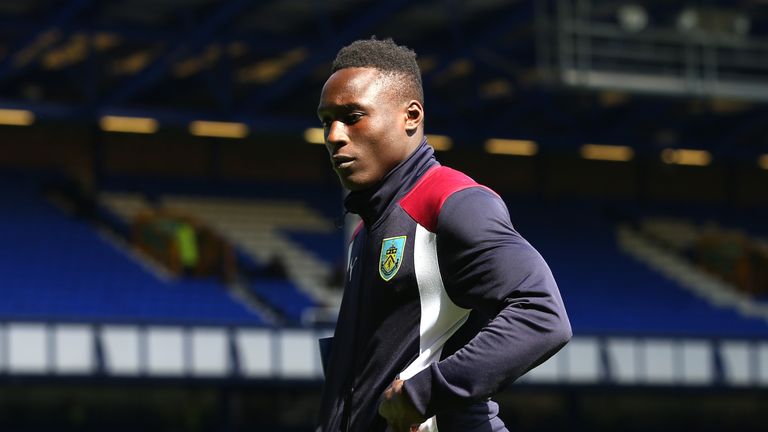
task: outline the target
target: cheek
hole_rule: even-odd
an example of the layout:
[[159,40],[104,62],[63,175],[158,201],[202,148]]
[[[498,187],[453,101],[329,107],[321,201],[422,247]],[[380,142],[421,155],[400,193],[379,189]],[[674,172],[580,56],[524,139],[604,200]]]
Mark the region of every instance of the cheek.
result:
[[363,157],[365,169],[373,175],[379,175],[384,174],[396,164],[401,156],[400,151],[404,138],[398,135],[398,124],[397,117],[393,115],[383,115],[376,118],[369,118],[364,127],[350,132],[350,137],[357,147],[359,154]]

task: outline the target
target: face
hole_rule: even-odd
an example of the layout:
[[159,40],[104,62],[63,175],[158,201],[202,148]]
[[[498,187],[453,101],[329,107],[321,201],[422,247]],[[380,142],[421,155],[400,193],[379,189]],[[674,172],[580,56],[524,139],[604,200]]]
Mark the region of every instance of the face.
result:
[[391,87],[393,78],[382,75],[378,70],[371,68],[346,68],[336,72],[328,79],[323,88],[318,109],[318,115],[324,127],[326,147],[330,155],[332,167],[339,177],[343,186],[352,191],[363,190],[376,184],[392,169],[415,149],[414,136],[423,116],[421,105],[416,101],[404,101]]

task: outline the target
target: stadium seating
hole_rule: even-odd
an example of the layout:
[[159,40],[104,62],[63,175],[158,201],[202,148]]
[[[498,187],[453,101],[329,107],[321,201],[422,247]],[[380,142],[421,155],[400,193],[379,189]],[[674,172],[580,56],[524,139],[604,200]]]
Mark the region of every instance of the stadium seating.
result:
[[296,288],[290,280],[285,279],[259,278],[251,283],[250,288],[253,294],[272,305],[291,323],[298,323],[307,322],[304,318],[304,312],[317,306],[316,302]]
[[[557,278],[575,331],[582,334],[607,335],[732,336],[768,335],[768,327],[763,320],[743,315],[733,308],[717,306],[685,289],[678,283],[622,251],[617,242],[616,228],[618,223],[616,212],[631,219],[645,214],[636,208],[619,203],[610,204],[582,200],[571,202],[561,200],[550,202],[535,198],[507,197],[513,224],[545,257]],[[164,196],[158,199],[168,205],[179,206],[218,221],[219,229],[245,245],[244,249],[265,263],[272,251],[287,250],[288,268],[300,269],[298,273],[288,272],[301,289],[292,291],[290,281],[261,281],[252,287],[253,292],[266,299],[294,321],[301,315],[302,308],[310,307],[313,298],[301,295],[308,290],[296,276],[309,266],[323,267],[327,270],[306,275],[304,280],[326,281],[331,268],[343,260],[340,231],[329,227],[333,212],[328,203],[338,203],[338,192],[284,186],[279,191],[291,200],[279,200],[274,189],[267,186],[255,189],[265,192],[254,201],[234,201],[223,198],[203,197]],[[721,217],[726,221],[733,216],[705,207],[690,210],[701,218]],[[679,209],[659,206],[656,213],[675,215],[687,208],[681,205]],[[310,256],[312,264],[308,265],[290,256]],[[262,207],[247,209],[257,201],[273,208],[269,212]],[[286,202],[294,203],[294,211],[278,210]],[[258,228],[259,223],[272,226],[272,233]],[[257,232],[262,232],[262,237],[246,243]],[[292,222],[291,211],[302,216]],[[306,222],[313,219],[326,219],[325,223]]]
[[616,221],[602,203],[585,201],[575,202],[549,202],[507,197],[513,224],[545,257],[557,280],[575,333],[601,335],[727,336],[768,336],[768,324],[765,320],[741,315],[734,309],[718,307],[684,289],[678,284],[621,251],[617,244],[615,231]]
[[[241,186],[216,188],[200,184],[198,188],[190,185],[157,182],[119,186],[123,191],[106,191],[100,194],[99,200],[105,208],[125,224],[140,211],[150,206],[147,196],[159,207],[191,216],[214,228],[235,246],[240,264],[252,279],[247,286],[250,293],[291,324],[305,323],[305,311],[323,305],[338,305],[340,291],[328,287],[334,269],[341,264],[344,249],[341,230],[335,228],[329,213],[333,212],[329,203],[338,202],[338,197],[316,191],[282,187],[283,199],[273,196],[274,189],[264,185],[244,191]],[[286,273],[282,279],[263,273],[272,260],[279,260]]]
[[[97,320],[134,320],[263,323],[265,319],[241,306],[215,281],[163,281],[99,236],[91,226],[67,216],[40,197],[33,181],[22,187],[9,187],[7,181],[0,194],[15,205],[2,213],[2,239],[18,246],[3,249],[1,264],[9,298],[0,305],[0,314],[5,317],[45,319],[75,317]],[[768,326],[764,319],[749,316],[732,307],[715,304],[622,250],[618,241],[616,211],[606,211],[606,203],[585,201],[571,202],[507,196],[513,225],[545,256],[559,284],[576,334],[605,335],[696,337],[743,337],[768,336]],[[336,304],[339,295],[325,287],[333,268],[343,261],[342,232],[332,227],[333,207],[339,204],[337,192],[284,187],[280,192],[290,199],[280,200],[268,186],[246,196],[191,194],[192,186],[187,190],[169,188],[149,199],[165,207],[187,211],[210,224],[238,245],[238,254],[258,272],[278,253],[285,262],[287,278],[257,276],[246,288],[256,297],[270,305],[290,323],[301,323],[306,311],[324,304]],[[101,195],[101,202],[124,222],[147,204],[146,193],[110,192]],[[679,214],[661,207],[654,214]],[[666,226],[658,229],[679,234],[686,233]],[[631,210],[619,213],[631,219],[638,214]],[[29,262],[46,270],[33,271]],[[163,188],[151,184],[146,187],[155,191]],[[710,208],[708,218],[718,215]],[[684,234],[674,240],[684,242]]]
[[4,297],[0,305],[0,318],[7,320],[78,320],[82,321],[222,324],[239,324],[260,325],[265,323],[261,317],[232,298],[223,285],[214,280],[163,280],[97,232],[93,226],[68,215],[41,197],[38,180],[27,176],[6,176],[0,184],[0,194],[4,209],[0,213],[0,270]]

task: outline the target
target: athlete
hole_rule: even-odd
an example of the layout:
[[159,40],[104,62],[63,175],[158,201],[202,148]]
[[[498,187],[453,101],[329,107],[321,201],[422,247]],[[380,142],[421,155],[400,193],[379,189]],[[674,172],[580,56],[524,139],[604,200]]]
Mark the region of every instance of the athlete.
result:
[[497,194],[463,174],[439,164],[424,136],[424,96],[415,52],[392,41],[372,39],[357,41],[339,50],[321,94],[318,110],[331,163],[343,186],[350,191],[344,203],[348,211],[360,215],[362,222],[350,243],[344,295],[328,358],[319,418],[319,431],[389,431],[492,432],[507,431],[490,396],[557,352],[571,338],[571,329],[556,283],[544,259],[512,226],[506,205]]

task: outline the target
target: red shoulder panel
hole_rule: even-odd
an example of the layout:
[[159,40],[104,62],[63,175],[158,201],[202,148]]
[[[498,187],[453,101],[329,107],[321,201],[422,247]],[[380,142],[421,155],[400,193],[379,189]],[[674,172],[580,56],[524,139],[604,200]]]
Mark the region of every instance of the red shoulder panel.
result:
[[419,181],[400,201],[400,206],[418,223],[430,231],[435,232],[437,223],[437,219],[443,204],[453,193],[472,187],[480,187],[490,190],[490,189],[477,183],[465,174],[450,168],[442,166],[438,166],[429,170]]
[[361,220],[356,227],[351,236],[349,242],[350,244],[354,242],[355,239],[363,227],[364,225],[363,221]]

